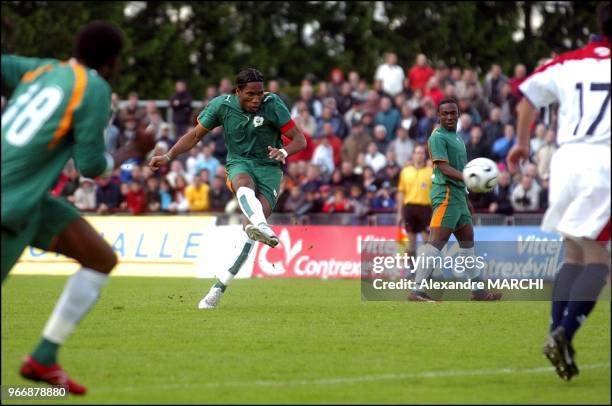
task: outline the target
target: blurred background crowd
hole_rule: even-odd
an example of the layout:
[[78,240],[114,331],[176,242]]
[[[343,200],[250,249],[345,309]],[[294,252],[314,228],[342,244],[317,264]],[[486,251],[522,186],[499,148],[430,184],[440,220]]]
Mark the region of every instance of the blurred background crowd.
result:
[[[555,106],[542,110],[531,130],[531,162],[514,178],[506,171],[505,158],[516,139],[516,106],[521,97],[518,87],[527,75],[525,65],[517,64],[512,72],[504,72],[496,63],[480,78],[475,69],[463,69],[442,63],[431,67],[425,54],[419,54],[413,64],[399,64],[395,53],[389,51],[371,79],[362,77],[359,72],[332,69],[327,80],[316,82],[306,76],[301,82],[298,97],[290,98],[280,89],[277,80],[267,80],[265,84],[267,90],[278,94],[285,102],[294,120],[306,136],[307,149],[288,158],[275,212],[296,213],[358,213],[396,212],[399,208],[396,196],[399,176],[402,169],[413,164],[416,154],[428,158],[427,139],[437,125],[437,105],[444,97],[453,97],[458,101],[460,112],[458,134],[466,144],[468,159],[487,157],[497,162],[500,173],[498,186],[486,194],[469,194],[476,212],[511,214],[517,212],[538,212],[546,209],[550,161],[555,149]],[[82,210],[100,213],[126,212],[133,213],[235,212],[239,208],[227,186],[225,169],[226,155],[223,127],[213,130],[190,152],[182,155],[158,172],[151,171],[146,162],[128,161],[108,177],[93,179],[81,178],[70,161],[51,193],[64,198]],[[201,109],[193,107],[194,101],[201,101],[205,106],[213,97],[232,92],[232,80],[227,76],[216,86],[209,86],[202,98],[195,99],[184,80],[176,82],[175,93],[169,96],[167,105],[171,112],[161,110],[155,101],[140,101],[137,92],[128,93],[123,102],[117,94],[112,95],[112,116],[105,135],[108,149],[113,151],[129,140],[141,122],[146,121],[155,125],[158,142],[152,154],[163,154],[193,125]]]

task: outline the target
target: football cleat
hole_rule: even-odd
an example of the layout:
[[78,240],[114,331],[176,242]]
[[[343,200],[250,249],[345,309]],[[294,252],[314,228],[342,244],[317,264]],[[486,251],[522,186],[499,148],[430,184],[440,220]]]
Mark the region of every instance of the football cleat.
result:
[[213,286],[205,297],[199,302],[198,307],[200,309],[211,309],[216,308],[224,292],[220,288]]
[[414,292],[414,291],[409,294],[408,299],[410,301],[423,302],[427,302],[436,303],[441,301],[439,301],[435,300],[428,295],[427,293],[423,292]]
[[70,379],[68,375],[58,363],[54,364],[50,366],[46,366],[39,363],[31,356],[27,356],[24,361],[20,369],[21,376],[27,379],[38,382],[40,381],[45,382],[51,385],[60,385],[67,386],[68,392],[77,395],[85,395],[87,388],[79,384]]
[[477,292],[472,292],[471,300],[474,301],[498,301],[501,299],[502,295],[501,293],[485,291],[475,291]]
[[248,237],[252,240],[259,241],[273,248],[279,244],[279,240],[272,229],[265,223],[262,223],[257,226],[249,224],[245,227],[245,231]]
[[580,374],[574,358],[575,352],[570,342],[566,341],[564,327],[559,326],[552,332],[545,343],[543,350],[544,354],[555,368],[557,375],[563,380],[568,381],[574,376]]

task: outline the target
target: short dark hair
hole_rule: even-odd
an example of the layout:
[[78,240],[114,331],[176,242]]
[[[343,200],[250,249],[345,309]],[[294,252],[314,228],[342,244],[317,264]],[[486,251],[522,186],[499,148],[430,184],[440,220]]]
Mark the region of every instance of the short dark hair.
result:
[[90,68],[97,69],[108,63],[120,53],[123,48],[123,34],[116,26],[108,22],[102,21],[92,21],[80,29],[76,37],[74,55],[77,59],[81,60]]
[[597,22],[599,33],[609,37],[611,36],[610,25],[610,1],[606,1],[598,4],[596,11],[597,18]]
[[459,108],[457,100],[453,98],[443,98],[445,99],[441,100],[438,106],[438,112],[439,112],[441,107],[445,104],[454,104],[457,106],[457,110]]
[[241,70],[238,74],[236,78],[236,87],[241,89],[249,83],[254,82],[264,82],[264,78],[261,72],[254,68],[248,68]]

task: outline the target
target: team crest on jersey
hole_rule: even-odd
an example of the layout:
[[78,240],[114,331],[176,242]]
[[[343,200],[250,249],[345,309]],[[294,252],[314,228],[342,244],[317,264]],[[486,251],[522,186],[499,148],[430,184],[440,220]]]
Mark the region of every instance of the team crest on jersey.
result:
[[257,127],[262,125],[264,121],[264,118],[260,116],[255,116],[253,122],[254,127]]

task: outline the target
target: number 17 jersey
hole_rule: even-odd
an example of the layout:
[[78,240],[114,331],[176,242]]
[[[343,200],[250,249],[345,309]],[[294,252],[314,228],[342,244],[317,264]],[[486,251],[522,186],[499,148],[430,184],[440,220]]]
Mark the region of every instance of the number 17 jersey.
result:
[[535,107],[544,107],[555,102],[560,102],[557,141],[559,145],[569,143],[610,144],[611,94],[611,80],[610,40],[605,37],[595,37],[590,43],[580,49],[561,54],[550,62],[535,70],[519,87],[520,91],[528,98]]

